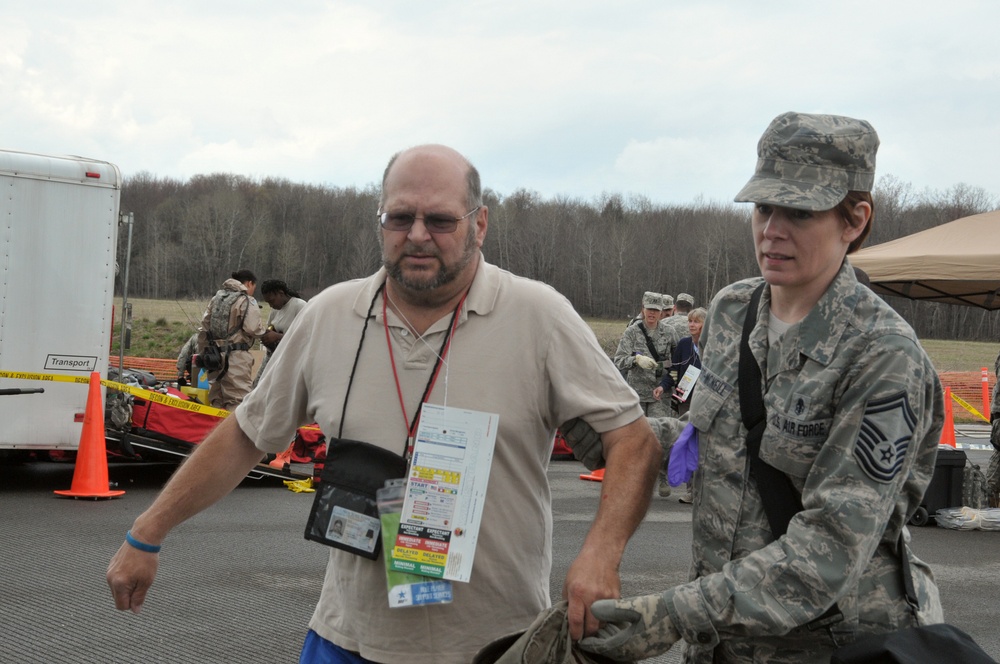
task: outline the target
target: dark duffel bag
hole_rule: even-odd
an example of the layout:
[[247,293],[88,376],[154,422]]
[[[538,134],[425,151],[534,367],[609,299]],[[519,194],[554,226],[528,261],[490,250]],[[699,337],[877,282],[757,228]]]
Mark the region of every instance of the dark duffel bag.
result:
[[996,664],[968,634],[956,627],[943,623],[903,629],[862,638],[853,643],[837,649],[831,657],[830,664],[906,664],[946,662],[960,662],[964,664]]

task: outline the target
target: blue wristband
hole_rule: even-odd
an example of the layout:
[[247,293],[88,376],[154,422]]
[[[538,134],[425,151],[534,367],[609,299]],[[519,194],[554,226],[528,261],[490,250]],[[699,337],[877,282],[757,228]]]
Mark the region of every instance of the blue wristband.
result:
[[130,531],[127,531],[125,540],[128,544],[134,548],[147,553],[157,553],[161,550],[161,546],[144,543],[136,539],[132,536]]

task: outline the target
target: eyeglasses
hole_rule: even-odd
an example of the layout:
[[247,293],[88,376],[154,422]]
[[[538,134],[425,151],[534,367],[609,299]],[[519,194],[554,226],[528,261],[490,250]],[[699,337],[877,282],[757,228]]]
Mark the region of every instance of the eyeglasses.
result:
[[458,222],[471,216],[480,210],[482,206],[478,206],[460,217],[454,217],[437,213],[425,215],[422,217],[409,213],[382,212],[377,214],[382,228],[391,231],[408,231],[418,218],[422,220],[428,232],[444,234],[455,232],[458,226]]

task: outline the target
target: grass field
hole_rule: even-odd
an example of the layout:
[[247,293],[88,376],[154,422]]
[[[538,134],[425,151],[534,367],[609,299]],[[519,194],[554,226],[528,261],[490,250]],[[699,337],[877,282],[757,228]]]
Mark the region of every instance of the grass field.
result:
[[[199,300],[157,300],[132,298],[133,312],[132,345],[126,354],[142,357],[176,358],[180,348],[187,339],[197,328],[207,302]],[[1000,342],[995,343],[940,340],[921,340],[923,345],[938,371],[977,371],[982,367],[993,369],[995,359],[1000,351]],[[602,347],[609,355],[613,355],[625,325],[625,320],[587,319],[588,323],[594,331]],[[269,309],[265,303],[261,315],[266,319]],[[121,312],[121,300],[116,301],[116,310]],[[118,329],[115,333],[117,353]]]
[[[182,346],[197,329],[208,301],[182,300],[162,300],[129,298],[132,309],[132,324],[131,343],[125,354],[138,357],[167,358],[176,358]],[[112,355],[117,354],[120,335],[120,317],[116,323],[112,348]],[[115,305],[117,313],[121,311],[121,300],[117,299]],[[266,317],[270,310],[265,303],[262,315]]]

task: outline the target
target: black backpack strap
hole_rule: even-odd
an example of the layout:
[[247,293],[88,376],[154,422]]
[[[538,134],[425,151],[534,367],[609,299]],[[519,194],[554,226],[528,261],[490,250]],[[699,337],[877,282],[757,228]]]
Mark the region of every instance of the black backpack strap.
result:
[[[765,285],[762,283],[754,292],[749,303],[742,332],[739,363],[739,393],[742,421],[748,431],[746,441],[750,465],[750,474],[755,482],[775,541],[785,534],[792,517],[803,509],[800,495],[787,475],[759,458],[760,445],[766,425],[766,413],[761,390],[762,378],[759,367],[749,347],[749,337],[756,324],[760,298]],[[844,619],[835,602],[824,614],[809,623],[811,629],[822,628]]]
[[247,294],[242,294],[245,300],[245,304],[241,315],[238,320],[237,324],[232,328],[227,331],[227,339],[231,337],[235,333],[242,328],[250,306],[250,296]]
[[665,359],[657,352],[651,339],[645,327],[645,323],[641,321],[637,324],[644,337],[648,349],[653,359],[660,363],[662,363]]
[[746,439],[751,475],[755,480],[775,541],[785,533],[792,517],[803,509],[800,497],[787,475],[760,459],[759,451],[763,434],[766,427],[766,414],[761,391],[762,378],[759,367],[750,350],[748,341],[750,333],[756,325],[758,308],[764,283],[754,291],[750,301],[744,322],[739,363],[739,392],[742,421],[748,432]]

